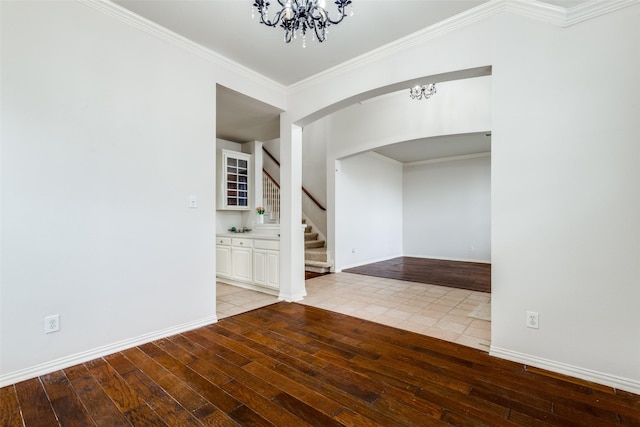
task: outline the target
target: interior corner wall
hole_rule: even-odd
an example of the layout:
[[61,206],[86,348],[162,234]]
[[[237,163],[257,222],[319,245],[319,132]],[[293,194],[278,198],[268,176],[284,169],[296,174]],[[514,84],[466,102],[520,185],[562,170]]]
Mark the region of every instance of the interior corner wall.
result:
[[491,159],[488,154],[481,157],[417,164],[403,167],[403,256],[481,262],[491,262]]
[[[207,62],[79,2],[2,2],[1,7],[1,134],[2,148],[1,173],[0,384],[10,383],[127,346],[215,321],[215,191],[215,82],[213,70]],[[44,334],[44,315],[60,315],[60,332]],[[189,208],[189,194],[198,196],[198,208]]]
[[336,271],[355,266],[396,257],[402,255],[402,164],[371,154],[363,154],[340,161],[335,180],[336,213],[335,218],[335,249]]

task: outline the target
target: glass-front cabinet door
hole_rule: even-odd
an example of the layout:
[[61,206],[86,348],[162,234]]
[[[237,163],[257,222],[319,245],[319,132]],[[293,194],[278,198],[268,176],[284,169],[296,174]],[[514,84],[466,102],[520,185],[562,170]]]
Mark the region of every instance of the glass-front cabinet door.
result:
[[221,149],[218,154],[218,209],[239,210],[249,210],[250,184],[250,170],[251,155],[234,151]]

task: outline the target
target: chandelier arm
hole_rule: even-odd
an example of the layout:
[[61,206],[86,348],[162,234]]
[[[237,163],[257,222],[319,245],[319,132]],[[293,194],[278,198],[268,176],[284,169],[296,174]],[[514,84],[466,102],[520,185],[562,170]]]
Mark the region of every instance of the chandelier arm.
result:
[[324,42],[326,38],[325,29],[318,26],[319,25],[314,25],[313,29],[314,27],[315,34],[319,42]]
[[319,42],[325,42],[327,27],[332,24],[339,24],[347,15],[345,10],[352,2],[352,0],[335,0],[334,3],[338,8],[339,19],[332,19],[326,9],[320,7],[317,0],[276,0],[281,8],[270,20],[268,16],[268,8],[271,4],[265,0],[253,0],[253,6],[256,7],[260,15],[260,22],[265,25],[272,27],[280,25],[285,31],[285,42],[289,43],[294,38],[298,30],[304,36],[308,30],[313,30]]

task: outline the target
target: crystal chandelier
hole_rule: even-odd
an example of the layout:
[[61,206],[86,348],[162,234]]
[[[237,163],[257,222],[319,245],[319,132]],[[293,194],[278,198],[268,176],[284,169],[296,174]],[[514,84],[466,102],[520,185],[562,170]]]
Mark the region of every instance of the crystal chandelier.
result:
[[423,98],[428,99],[436,93],[436,87],[434,82],[433,84],[423,85],[422,86],[418,85],[415,86],[410,89],[410,97],[413,99],[419,100]]
[[309,31],[320,42],[325,41],[328,33],[327,27],[332,24],[337,24],[341,22],[347,14],[345,9],[353,2],[350,0],[335,0],[338,10],[339,17],[335,20],[330,17],[325,7],[326,0],[277,0],[281,7],[271,20],[268,16],[268,9],[270,2],[263,0],[254,0],[253,8],[257,8],[257,10],[260,15],[260,22],[271,27],[275,27],[279,24],[285,31],[284,40],[287,44],[301,34],[303,47],[306,47],[306,32]]

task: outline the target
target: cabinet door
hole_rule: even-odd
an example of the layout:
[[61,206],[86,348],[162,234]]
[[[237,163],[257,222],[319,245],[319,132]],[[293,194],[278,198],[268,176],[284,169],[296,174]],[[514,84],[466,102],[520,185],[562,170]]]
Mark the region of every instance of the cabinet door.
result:
[[252,282],[252,249],[248,248],[232,247],[232,278],[236,280],[248,282]]
[[267,285],[268,274],[267,257],[267,251],[263,250],[255,249],[253,251],[253,271],[254,275],[253,278],[255,284],[263,286]]
[[267,264],[267,280],[265,286],[276,289],[279,289],[279,251],[268,251],[266,255],[267,259],[266,266]]
[[230,278],[232,274],[231,263],[231,246],[226,246],[216,245],[216,274],[217,276]]
[[250,193],[249,189],[251,172],[251,160],[252,156],[248,154],[223,149],[219,150],[217,167],[219,168],[218,174],[219,186],[219,190],[218,199],[219,209],[240,210],[248,210]]

